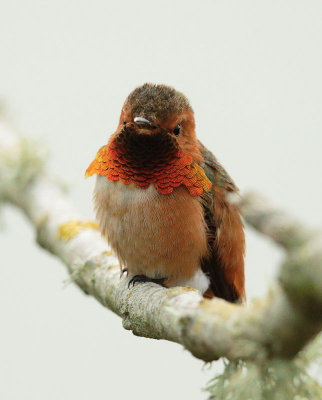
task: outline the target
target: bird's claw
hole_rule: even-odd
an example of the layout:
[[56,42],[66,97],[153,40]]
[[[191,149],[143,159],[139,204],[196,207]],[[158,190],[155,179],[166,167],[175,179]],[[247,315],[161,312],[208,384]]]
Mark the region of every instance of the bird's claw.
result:
[[135,284],[140,283],[152,282],[158,284],[162,286],[164,286],[164,282],[166,278],[150,278],[144,275],[136,275],[129,281],[128,286],[129,290],[130,288],[135,286]]

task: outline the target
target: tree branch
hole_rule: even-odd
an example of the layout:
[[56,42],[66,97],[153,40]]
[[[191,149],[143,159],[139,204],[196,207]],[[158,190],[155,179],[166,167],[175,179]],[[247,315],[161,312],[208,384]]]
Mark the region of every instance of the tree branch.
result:
[[122,317],[124,327],[137,335],[158,339],[165,339],[181,344],[197,357],[207,361],[225,357],[231,360],[244,359],[253,360],[276,357],[292,357],[312,338],[321,330],[322,320],[322,237],[305,229],[290,217],[274,209],[264,200],[253,194],[243,197],[241,207],[246,222],[284,247],[287,252],[287,257],[280,270],[280,284],[264,299],[247,306],[234,305],[219,299],[206,300],[194,289],[180,287],[166,289],[152,283],[140,284],[129,290],[127,277],[121,277],[117,259],[112,255],[106,243],[102,240],[96,224],[82,220],[60,187],[48,176],[43,173],[41,151],[27,141],[20,139],[0,118],[0,200],[13,204],[22,210],[36,230],[38,243],[43,247],[60,258],[67,267],[73,281],[87,293],[92,295],[106,307]]
[[263,197],[255,193],[248,193],[239,201],[239,206],[246,222],[258,231],[272,239],[277,244],[282,246],[287,251],[291,251],[300,247],[311,241],[314,234],[313,232],[307,229],[300,223],[284,212],[276,208],[272,205]]

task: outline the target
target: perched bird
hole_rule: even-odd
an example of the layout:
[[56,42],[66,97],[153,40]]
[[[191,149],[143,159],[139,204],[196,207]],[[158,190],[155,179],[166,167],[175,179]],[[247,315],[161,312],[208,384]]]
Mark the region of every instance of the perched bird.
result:
[[241,301],[244,297],[244,254],[245,244],[243,227],[237,207],[229,200],[239,190],[212,153],[196,139],[194,114],[188,100],[183,94],[168,86],[146,83],[130,93],[123,106],[117,128],[106,145],[100,148],[95,158],[86,171],[86,176],[97,175],[94,197],[96,212],[101,232],[116,253],[123,269],[127,271],[131,284],[150,281],[161,284],[166,287],[179,286],[188,286],[199,289],[205,297],[219,297],[231,302]]

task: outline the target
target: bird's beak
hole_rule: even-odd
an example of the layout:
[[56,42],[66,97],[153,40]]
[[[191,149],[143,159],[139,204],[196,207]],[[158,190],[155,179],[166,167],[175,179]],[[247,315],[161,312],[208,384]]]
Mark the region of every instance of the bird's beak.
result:
[[139,125],[142,124],[147,124],[151,125],[151,121],[148,120],[148,119],[141,117],[135,117],[134,120],[135,123]]

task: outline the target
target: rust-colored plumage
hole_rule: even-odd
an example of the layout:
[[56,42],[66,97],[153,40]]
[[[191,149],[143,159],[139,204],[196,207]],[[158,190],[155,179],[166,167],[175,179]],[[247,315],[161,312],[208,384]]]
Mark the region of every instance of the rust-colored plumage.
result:
[[132,181],[138,188],[147,189],[150,184],[154,184],[159,193],[164,195],[172,193],[174,189],[182,185],[188,189],[191,196],[200,196],[203,192],[211,189],[211,183],[200,166],[192,161],[191,155],[180,150],[174,138],[169,135],[166,131],[159,128],[150,135],[148,134],[142,137],[142,131],[140,134],[138,127],[133,124],[129,124],[107,145],[102,147],[98,152],[96,157],[89,167],[86,172],[87,176],[98,174],[104,176],[110,181],[120,181],[125,184],[130,184]]
[[216,159],[196,138],[193,111],[184,95],[165,85],[145,84],[132,92],[124,104],[118,126],[107,145],[101,147],[95,158],[86,171],[86,176],[99,175],[95,191],[95,203],[101,231],[106,236],[134,282],[147,280],[161,282],[166,286],[187,285],[198,288],[207,297],[219,296],[231,302],[244,299],[244,233],[238,210],[228,198],[238,190],[229,176]]

